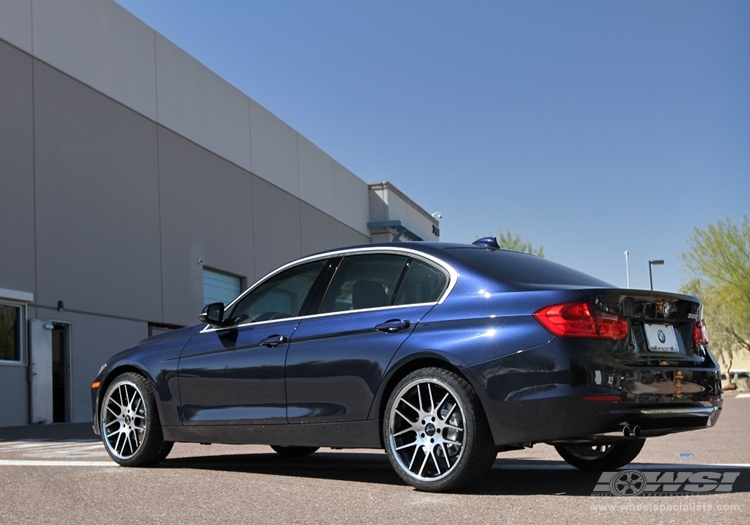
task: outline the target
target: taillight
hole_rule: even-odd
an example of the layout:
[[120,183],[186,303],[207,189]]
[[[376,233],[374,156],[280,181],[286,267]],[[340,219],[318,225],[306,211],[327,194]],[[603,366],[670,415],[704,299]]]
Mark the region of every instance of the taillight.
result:
[[708,337],[707,330],[705,324],[701,319],[695,322],[693,329],[693,335],[694,341],[697,347],[704,345],[708,345]]
[[626,318],[615,314],[591,310],[588,303],[582,302],[580,303],[567,303],[549,306],[541,309],[533,314],[537,321],[554,335],[562,337],[575,337],[620,340],[625,339],[628,334],[628,322]]

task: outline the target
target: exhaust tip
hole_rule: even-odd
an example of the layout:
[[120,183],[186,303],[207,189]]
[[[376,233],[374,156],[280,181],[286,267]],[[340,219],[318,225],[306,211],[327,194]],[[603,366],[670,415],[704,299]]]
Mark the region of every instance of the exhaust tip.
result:
[[622,433],[625,438],[627,438],[631,436],[631,429],[629,425],[625,424],[622,429]]
[[640,437],[641,431],[640,426],[636,425],[632,427],[632,431],[633,437],[637,438]]

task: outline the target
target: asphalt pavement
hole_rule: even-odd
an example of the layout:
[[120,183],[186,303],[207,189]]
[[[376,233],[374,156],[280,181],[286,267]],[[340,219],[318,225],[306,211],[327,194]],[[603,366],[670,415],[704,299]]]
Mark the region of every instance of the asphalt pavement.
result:
[[638,523],[750,523],[750,394],[727,394],[720,422],[713,428],[650,439],[634,463],[620,470],[639,473],[651,479],[677,479],[705,475],[733,480],[722,493],[710,488],[688,495],[643,497],[616,496],[597,490],[603,473],[577,471],[562,461],[551,446],[541,445],[521,451],[500,454],[488,478],[457,494],[433,494],[417,492],[397,478],[382,450],[323,450],[305,459],[285,459],[264,446],[176,444],[170,456],[156,468],[140,469],[118,467],[109,458],[88,424],[64,424],[0,429],[0,523],[100,524],[105,523],[420,523],[574,523],[578,525],[632,521]]

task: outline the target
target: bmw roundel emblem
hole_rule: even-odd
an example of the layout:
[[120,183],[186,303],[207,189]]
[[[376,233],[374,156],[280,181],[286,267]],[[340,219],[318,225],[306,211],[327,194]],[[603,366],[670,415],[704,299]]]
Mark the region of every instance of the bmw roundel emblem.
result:
[[666,336],[664,332],[660,329],[659,329],[657,333],[658,340],[662,343],[665,343],[666,339]]

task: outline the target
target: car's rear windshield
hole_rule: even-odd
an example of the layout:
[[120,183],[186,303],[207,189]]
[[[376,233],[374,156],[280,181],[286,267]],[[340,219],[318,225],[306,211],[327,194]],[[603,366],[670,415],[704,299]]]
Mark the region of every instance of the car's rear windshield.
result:
[[527,254],[504,250],[496,250],[473,248],[450,248],[451,253],[483,272],[490,274],[504,281],[513,283],[535,285],[552,285],[594,287],[611,287],[611,284],[581,272],[551,261]]

